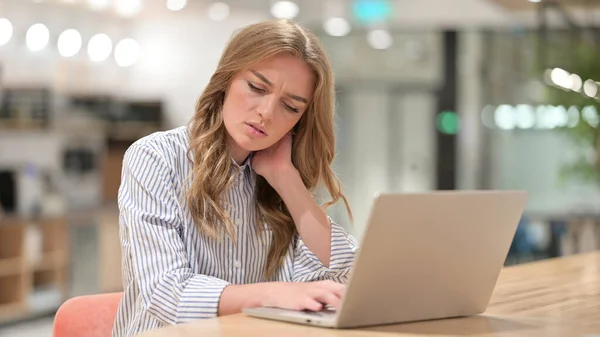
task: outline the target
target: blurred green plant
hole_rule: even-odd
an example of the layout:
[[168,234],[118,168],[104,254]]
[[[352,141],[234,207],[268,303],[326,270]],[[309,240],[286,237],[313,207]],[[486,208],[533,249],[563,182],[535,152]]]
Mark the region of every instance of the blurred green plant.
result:
[[[556,52],[561,56],[554,62],[556,66],[580,77],[582,86],[579,91],[548,85],[544,97],[544,103],[556,106],[563,106],[567,109],[572,106],[576,106],[579,113],[579,122],[573,127],[567,126],[556,128],[560,132],[572,142],[576,151],[574,158],[562,166],[559,175],[560,181],[564,183],[571,180],[587,183],[592,183],[600,186],[600,126],[598,122],[600,107],[600,103],[597,98],[591,98],[584,94],[584,84],[587,80],[600,81],[600,55],[599,50],[592,42],[582,39],[571,39],[558,50],[559,46],[555,44],[546,47],[549,52]],[[595,83],[596,88],[600,92],[599,84]],[[596,93],[596,97],[600,97],[600,93]]]

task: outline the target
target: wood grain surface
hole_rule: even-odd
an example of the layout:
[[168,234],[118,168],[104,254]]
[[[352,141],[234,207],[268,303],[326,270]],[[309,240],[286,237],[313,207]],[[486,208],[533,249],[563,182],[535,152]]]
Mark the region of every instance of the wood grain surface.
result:
[[600,251],[508,267],[502,270],[488,309],[484,314],[471,317],[392,325],[346,330],[327,329],[252,318],[241,314],[183,324],[159,329],[139,335],[143,337],[190,337],[275,336],[298,337],[321,336],[325,337],[360,336],[509,336],[573,336],[600,337]]

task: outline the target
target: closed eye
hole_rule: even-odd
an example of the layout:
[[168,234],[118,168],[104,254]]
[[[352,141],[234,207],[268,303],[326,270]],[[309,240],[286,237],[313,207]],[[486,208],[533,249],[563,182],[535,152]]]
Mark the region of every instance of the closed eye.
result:
[[[247,83],[249,88],[254,92],[261,94],[265,94],[266,92],[267,91],[263,89],[256,86],[249,81]],[[298,113],[299,111],[299,109],[293,107],[284,102],[282,102],[285,107],[285,108],[294,113]]]
[[297,113],[300,111],[296,108],[292,107],[285,103],[282,104],[287,108],[285,109],[287,109],[292,112]]
[[253,92],[259,93],[263,93],[267,92],[265,90],[258,87],[254,85],[250,82],[249,81],[247,82],[249,87]]

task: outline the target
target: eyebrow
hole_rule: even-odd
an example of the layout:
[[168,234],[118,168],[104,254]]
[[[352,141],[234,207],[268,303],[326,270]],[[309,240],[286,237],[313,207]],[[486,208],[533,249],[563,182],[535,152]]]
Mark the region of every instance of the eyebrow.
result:
[[[269,86],[273,86],[273,83],[269,80],[263,75],[257,71],[253,70],[250,71],[257,77],[264,82]],[[306,98],[288,93],[286,93],[287,96],[297,101],[302,102],[306,104],[308,104],[308,100]]]

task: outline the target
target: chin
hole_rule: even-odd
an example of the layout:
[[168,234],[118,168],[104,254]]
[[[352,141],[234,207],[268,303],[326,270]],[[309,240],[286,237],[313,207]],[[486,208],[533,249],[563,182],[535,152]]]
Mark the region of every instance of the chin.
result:
[[253,152],[263,150],[269,147],[271,144],[267,143],[265,138],[261,141],[255,139],[249,138],[243,135],[240,137],[234,138],[234,140],[238,146],[246,151]]

